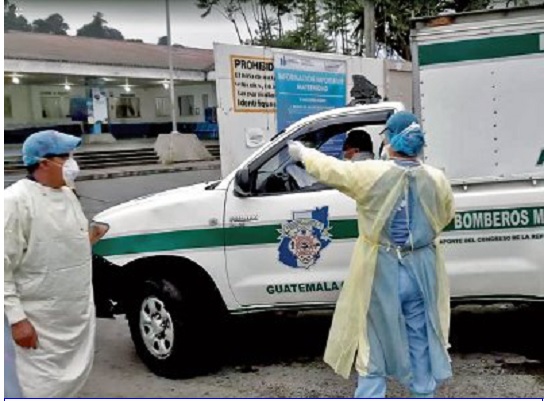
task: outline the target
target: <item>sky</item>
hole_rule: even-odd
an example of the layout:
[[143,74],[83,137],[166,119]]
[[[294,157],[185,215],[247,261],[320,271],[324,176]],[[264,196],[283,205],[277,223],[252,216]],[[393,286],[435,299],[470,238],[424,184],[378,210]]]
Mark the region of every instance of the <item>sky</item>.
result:
[[[39,18],[46,18],[48,15],[59,12],[70,26],[69,34],[74,35],[81,26],[90,22],[94,13],[99,11],[103,13],[110,27],[120,30],[126,39],[140,39],[148,43],[157,43],[159,37],[166,35],[166,0],[15,0],[20,12],[30,23]],[[233,24],[215,11],[205,18],[200,18],[203,11],[196,7],[196,0],[170,0],[172,38],[172,42],[190,47],[203,48],[213,48],[213,42],[238,44],[238,40]],[[283,24],[290,28],[294,25],[294,21],[291,17],[287,17]],[[245,31],[245,24],[239,28]]]

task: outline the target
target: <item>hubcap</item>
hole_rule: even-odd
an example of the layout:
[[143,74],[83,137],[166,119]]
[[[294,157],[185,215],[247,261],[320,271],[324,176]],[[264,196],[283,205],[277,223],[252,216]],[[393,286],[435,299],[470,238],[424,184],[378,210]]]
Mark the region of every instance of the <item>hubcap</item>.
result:
[[173,348],[174,338],[174,334],[172,318],[166,309],[163,302],[156,297],[150,296],[143,301],[140,312],[140,331],[145,345],[149,352],[155,357],[159,359],[166,359],[171,353]]

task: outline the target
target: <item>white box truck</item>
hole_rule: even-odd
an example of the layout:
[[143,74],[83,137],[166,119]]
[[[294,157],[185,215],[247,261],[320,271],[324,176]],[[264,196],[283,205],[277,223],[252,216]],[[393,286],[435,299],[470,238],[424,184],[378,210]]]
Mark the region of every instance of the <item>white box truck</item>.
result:
[[[116,313],[126,313],[137,353],[154,373],[169,377],[196,375],[217,364],[216,335],[225,316],[266,311],[333,308],[345,277],[357,232],[355,202],[334,190],[318,184],[302,185],[291,173],[287,141],[301,139],[319,149],[326,148],[329,141],[351,129],[362,127],[372,132],[377,155],[380,141],[377,135],[389,116],[405,108],[401,103],[389,102],[337,109],[307,117],[276,136],[220,181],[181,188],[139,199],[106,210],[94,219],[111,225],[107,236],[95,247],[97,268],[101,273],[101,280],[95,280],[101,306],[107,297],[116,304]],[[418,20],[412,35],[417,71],[415,84],[417,108],[428,136],[427,161],[445,170],[452,180],[458,213],[442,238],[447,252],[447,270],[451,280],[452,302],[544,301],[544,130],[540,113],[544,113],[544,8],[513,9]]]
[[444,236],[453,295],[457,297],[516,299],[542,295],[544,259],[543,255],[544,155],[544,128],[541,115],[544,111],[544,6],[486,11],[415,20],[411,38],[414,64],[414,106],[428,135],[428,146],[425,153],[427,163],[445,170],[454,187],[458,212],[451,232]]

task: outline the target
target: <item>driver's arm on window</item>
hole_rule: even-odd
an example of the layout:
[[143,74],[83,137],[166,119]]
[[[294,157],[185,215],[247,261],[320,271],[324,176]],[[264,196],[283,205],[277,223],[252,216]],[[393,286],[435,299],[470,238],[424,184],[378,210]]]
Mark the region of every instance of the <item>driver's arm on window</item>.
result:
[[336,189],[357,201],[362,202],[378,178],[385,171],[384,164],[377,161],[368,161],[357,163],[339,160],[331,156],[328,156],[316,150],[308,149],[304,152],[303,161],[306,167],[306,171],[321,182]]

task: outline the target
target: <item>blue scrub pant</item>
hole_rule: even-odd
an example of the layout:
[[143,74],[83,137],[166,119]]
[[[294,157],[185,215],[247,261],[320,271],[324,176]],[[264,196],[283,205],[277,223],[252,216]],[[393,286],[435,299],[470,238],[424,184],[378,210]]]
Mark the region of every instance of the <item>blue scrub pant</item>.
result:
[[[414,275],[409,272],[407,268],[401,265],[399,269],[399,293],[401,308],[405,321],[408,340],[409,353],[412,371],[412,376],[410,384],[410,390],[413,397],[420,398],[432,398],[437,384],[432,374],[426,323],[426,311],[423,297]],[[382,376],[374,376],[359,376],[357,388],[355,392],[355,398],[385,398],[386,392],[386,378]]]

